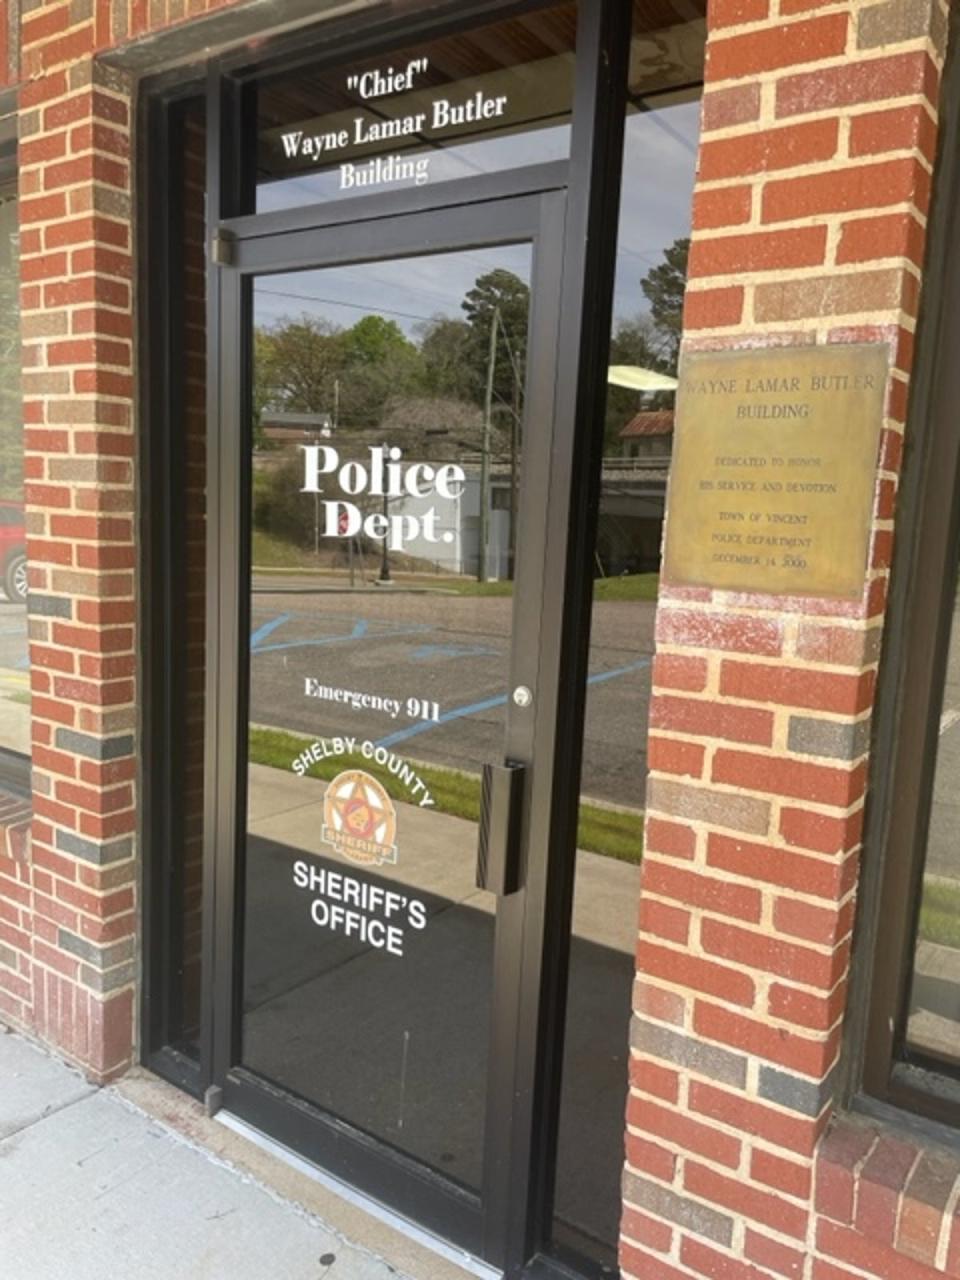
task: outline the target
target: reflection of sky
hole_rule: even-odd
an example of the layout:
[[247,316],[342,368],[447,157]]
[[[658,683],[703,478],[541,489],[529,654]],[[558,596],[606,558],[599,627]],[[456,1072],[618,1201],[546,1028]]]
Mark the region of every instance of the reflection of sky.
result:
[[618,243],[614,309],[617,319],[631,318],[648,309],[639,280],[663,259],[663,253],[676,239],[689,235],[699,123],[700,104],[698,95],[691,101],[627,116]]
[[[256,324],[266,325],[307,314],[347,328],[368,312],[394,319],[409,337],[415,336],[418,326],[439,315],[462,318],[461,301],[480,274],[501,266],[529,280],[530,254],[528,246],[516,245],[302,272],[258,279]],[[690,101],[632,114],[627,119],[614,306],[616,319],[629,319],[648,309],[639,282],[676,238],[688,235],[699,120],[699,97]],[[445,176],[453,178],[464,153],[493,155],[495,147],[504,168],[557,158],[568,144],[567,127],[536,134],[523,134],[435,153],[431,164],[451,164]],[[335,171],[272,184],[260,190],[271,201],[275,193],[278,206],[332,195],[339,180]],[[304,188],[299,201],[291,197],[291,187]]]
[[520,244],[376,262],[257,278],[255,285],[255,324],[262,326],[307,315],[347,329],[368,313],[378,314],[395,321],[408,337],[415,338],[422,325],[441,314],[463,320],[462,301],[479,276],[498,268],[509,270],[529,284],[531,264],[530,245]]

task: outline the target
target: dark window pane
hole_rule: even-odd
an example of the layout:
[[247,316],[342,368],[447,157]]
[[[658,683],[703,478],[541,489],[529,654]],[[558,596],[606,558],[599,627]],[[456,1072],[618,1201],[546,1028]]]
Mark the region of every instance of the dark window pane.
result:
[[164,708],[172,746],[163,764],[168,791],[163,816],[168,826],[165,842],[155,855],[163,862],[154,905],[164,933],[160,982],[166,983],[160,1023],[152,1029],[160,1044],[168,1045],[194,1059],[199,1060],[205,706],[206,494],[206,390],[205,105],[203,99],[192,99],[171,108],[171,174],[177,189],[168,206],[176,212],[170,231],[171,272],[178,283],[170,297],[171,380],[166,448],[171,517],[168,528],[153,530],[166,558],[160,570],[162,581],[155,590],[166,607],[163,642],[169,646],[169,683],[155,693],[157,708]]
[[204,103],[198,103],[186,116],[184,131],[183,271],[185,291],[183,319],[184,350],[183,451],[183,525],[182,634],[184,673],[183,803],[184,807],[182,884],[183,924],[181,959],[183,970],[179,1034],[192,1055],[199,1056],[203,841],[202,837],[204,758],[206,553],[205,520],[206,494],[206,339],[205,166],[206,127]]

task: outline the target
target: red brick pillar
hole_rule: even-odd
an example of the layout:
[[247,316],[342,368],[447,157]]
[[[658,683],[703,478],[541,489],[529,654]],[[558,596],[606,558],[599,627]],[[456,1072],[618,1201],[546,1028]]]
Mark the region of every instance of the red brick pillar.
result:
[[856,604],[661,587],[651,718],[651,769],[632,1045],[622,1257],[625,1274],[649,1278],[802,1276],[846,1280],[852,1273],[808,1260],[818,1245],[812,1214],[814,1159],[832,1110],[854,913],[872,704],[882,628],[936,129],[936,105],[945,40],[946,6],[939,0],[826,3],[821,0],[717,0],[710,5],[707,75],[685,322],[684,350],[858,342],[886,343],[891,361],[868,573]]
[[28,551],[31,590],[29,620],[33,729],[33,825],[21,882],[30,887],[21,922],[22,978],[17,1007],[4,1010],[101,1079],[117,1072],[132,1061],[136,970],[135,833],[136,717],[132,257],[129,95],[122,77],[93,63],[94,21],[74,21],[78,6],[53,3],[26,17],[22,28],[24,81],[20,96],[21,283]]

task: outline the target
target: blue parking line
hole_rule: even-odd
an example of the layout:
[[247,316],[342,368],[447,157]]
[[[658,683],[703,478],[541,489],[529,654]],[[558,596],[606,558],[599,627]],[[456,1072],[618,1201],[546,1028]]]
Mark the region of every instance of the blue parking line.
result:
[[255,632],[251,638],[251,648],[254,653],[259,654],[303,648],[322,647],[346,643],[367,637],[374,640],[431,633],[435,628],[429,624],[408,624],[393,627],[387,630],[370,631],[370,623],[365,618],[355,621],[351,633],[264,645],[263,640],[275,631],[280,624],[290,619],[293,614],[285,614],[265,624]]
[[263,653],[307,647],[321,647],[333,644],[337,644],[362,638],[368,633],[369,625],[366,620],[359,620],[355,623],[351,633],[320,638],[280,643],[269,645],[261,645],[255,652]]
[[[422,721],[394,733],[378,741],[375,746],[389,748],[401,742],[457,719],[476,714],[482,711],[505,705],[508,699],[506,693],[452,709],[441,715],[437,721]],[[651,662],[651,658],[646,658],[620,668],[598,673],[588,677],[588,685],[599,684],[648,667]]]
[[431,644],[420,646],[409,654],[409,660],[419,662],[451,658],[497,656],[499,650],[481,645],[468,646],[453,644]]
[[588,685],[603,683],[610,680],[650,666],[652,658],[645,658],[626,666],[608,671],[598,673],[589,677],[587,681]]
[[354,625],[353,631],[347,635],[338,635],[316,639],[301,640],[260,646],[256,652],[263,653],[305,647],[313,647],[339,643],[349,640],[361,638],[365,635],[369,627],[365,620],[359,620]]
[[286,622],[291,617],[287,612],[272,619],[261,626],[251,635],[250,642],[251,650],[256,650],[263,640],[264,640]]

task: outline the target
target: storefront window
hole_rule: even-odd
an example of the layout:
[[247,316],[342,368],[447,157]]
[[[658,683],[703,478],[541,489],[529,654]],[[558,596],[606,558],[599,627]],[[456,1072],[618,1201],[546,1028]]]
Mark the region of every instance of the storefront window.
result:
[[700,81],[703,55],[703,23],[690,21],[655,33],[639,30],[632,47],[603,454],[598,530],[594,554],[594,589],[558,1155],[554,1232],[556,1245],[615,1270],[629,1045],[625,1034],[633,982],[647,753],[647,726],[662,526],[673,429],[673,413],[700,109]]
[[267,80],[258,86],[257,212],[407,187],[416,187],[568,158],[570,139],[569,121],[573,95],[576,4],[567,3],[337,68],[312,69]]
[[10,752],[22,757],[30,755],[30,703],[26,611],[27,590],[23,474],[23,422],[20,355],[18,202],[15,192],[0,189],[0,589],[0,780],[17,771],[16,761],[10,759]]

